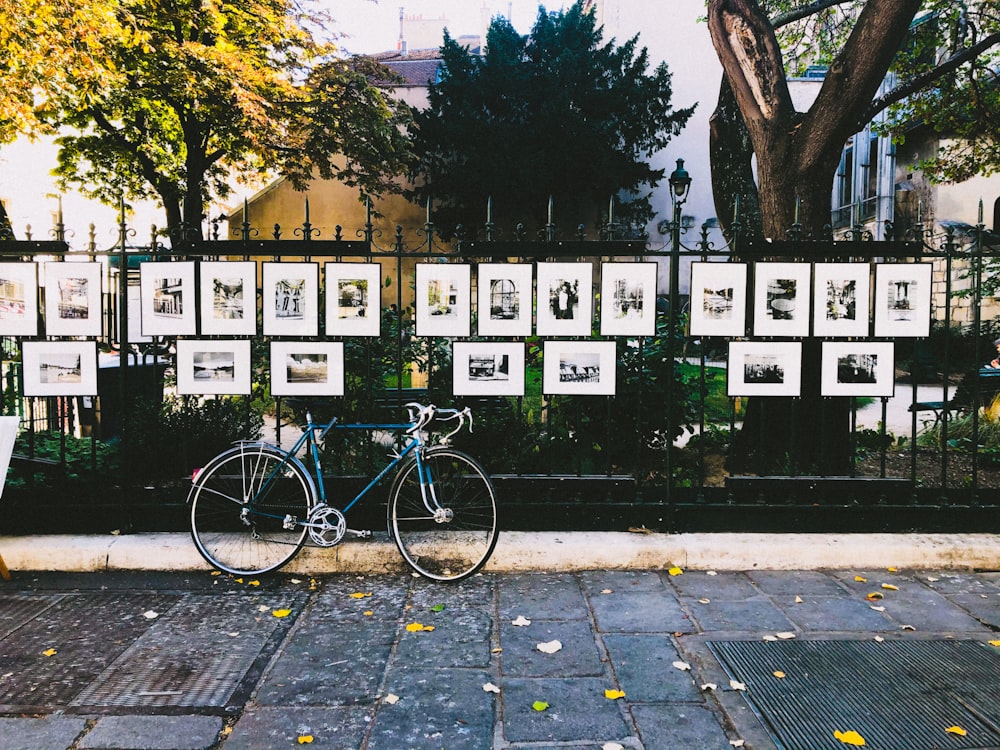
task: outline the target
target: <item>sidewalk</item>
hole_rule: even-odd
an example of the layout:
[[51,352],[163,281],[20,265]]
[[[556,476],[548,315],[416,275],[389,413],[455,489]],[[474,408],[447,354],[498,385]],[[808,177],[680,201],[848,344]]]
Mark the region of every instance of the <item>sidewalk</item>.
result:
[[[405,573],[319,575],[282,573],[258,580],[238,580],[201,571],[105,570],[90,573],[28,572],[12,563],[13,580],[0,583],[0,748],[7,750],[270,750],[274,748],[483,749],[725,750],[729,748],[814,750],[849,748],[833,734],[855,732],[873,749],[1000,747],[1000,655],[989,643],[1000,629],[1000,573],[960,570],[961,560],[916,568],[864,565],[844,557],[835,569],[751,570],[693,568],[504,571],[487,573],[456,585],[433,584]],[[586,540],[563,534],[572,549]],[[764,556],[773,540],[756,538]]]

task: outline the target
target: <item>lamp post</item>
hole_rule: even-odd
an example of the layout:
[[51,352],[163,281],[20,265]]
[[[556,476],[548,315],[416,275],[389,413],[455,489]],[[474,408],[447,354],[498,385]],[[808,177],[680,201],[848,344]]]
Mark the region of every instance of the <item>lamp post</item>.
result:
[[[674,386],[676,378],[675,370],[676,364],[677,317],[679,300],[679,272],[681,221],[681,209],[689,194],[692,179],[684,167],[684,160],[678,157],[676,169],[671,173],[668,180],[673,210],[672,220],[669,225],[671,236],[669,309],[668,344],[669,377],[667,385],[667,430],[672,440],[672,433],[675,421],[675,399]],[[673,485],[671,449],[668,447],[666,460],[667,474],[668,498]]]

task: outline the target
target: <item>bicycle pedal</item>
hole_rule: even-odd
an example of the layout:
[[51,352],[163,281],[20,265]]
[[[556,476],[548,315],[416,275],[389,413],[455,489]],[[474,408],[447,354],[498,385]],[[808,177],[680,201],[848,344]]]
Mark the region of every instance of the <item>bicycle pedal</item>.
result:
[[371,530],[359,530],[347,529],[346,533],[362,539],[367,539],[372,537],[373,533]]

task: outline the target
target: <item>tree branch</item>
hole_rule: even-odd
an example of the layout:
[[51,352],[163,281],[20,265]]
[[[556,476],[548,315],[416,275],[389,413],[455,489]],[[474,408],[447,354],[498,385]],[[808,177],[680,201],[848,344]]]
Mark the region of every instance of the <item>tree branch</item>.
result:
[[802,19],[814,14],[818,13],[831,7],[848,4],[854,0],[818,0],[808,5],[804,6],[779,14],[772,19],[771,23],[775,29]]

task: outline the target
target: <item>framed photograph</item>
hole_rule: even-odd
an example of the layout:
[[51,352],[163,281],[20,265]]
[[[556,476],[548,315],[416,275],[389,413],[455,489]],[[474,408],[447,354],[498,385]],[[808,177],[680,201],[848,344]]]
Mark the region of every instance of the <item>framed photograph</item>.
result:
[[143,336],[174,336],[193,335],[197,333],[195,278],[195,262],[164,262],[145,262],[140,264],[141,332]]
[[324,264],[326,305],[325,331],[328,336],[379,336],[381,317],[381,265],[377,263],[352,263],[328,262]]
[[801,355],[802,347],[800,342],[730,342],[728,351],[727,396],[775,396],[798,397],[801,390]]
[[228,340],[208,340],[182,339],[177,341],[177,392],[182,395],[203,395],[220,394],[249,395],[251,391],[251,376],[250,361],[251,343],[250,339]]
[[544,341],[543,350],[543,393],[551,395],[563,394],[570,395],[616,395],[616,341]]
[[251,336],[256,334],[257,308],[256,263],[249,261],[207,261],[201,263],[199,268],[201,331],[202,335]]
[[890,342],[861,341],[857,342],[832,342],[826,341],[822,343],[821,368],[821,396],[847,396],[892,397],[894,393],[894,344]]
[[307,262],[264,262],[263,267],[262,307],[263,333],[267,336],[318,336],[318,285],[319,267],[317,263]]
[[477,320],[478,334],[482,336],[530,336],[532,331],[532,268],[531,264],[503,263],[483,263],[478,266],[477,275]]
[[524,362],[524,342],[454,342],[453,347],[453,395],[458,396],[523,396],[525,392]]
[[471,333],[471,266],[467,264],[449,263],[416,263],[415,317],[415,336],[467,337]]
[[45,329],[48,336],[100,336],[102,332],[101,280],[103,271],[101,264],[94,262],[67,262],[45,262]]
[[878,337],[925,337],[929,335],[931,306],[932,263],[887,263],[876,265],[875,284],[875,323],[874,334]]
[[38,332],[38,275],[37,264],[33,262],[0,263],[0,336],[36,336]]
[[697,336],[741,337],[746,335],[746,311],[748,268],[745,263],[695,262],[691,264],[690,335]]
[[536,333],[543,336],[586,336],[592,333],[593,274],[592,264],[583,262],[540,262],[537,266]]
[[628,263],[604,262],[601,267],[601,292],[600,331],[602,336],[651,336],[656,334],[656,293],[658,264],[651,262],[634,262]]
[[24,396],[97,396],[97,349],[95,341],[23,341],[22,354],[24,389]]
[[344,359],[342,342],[281,341],[270,343],[271,393],[275,396],[313,395],[318,396],[344,396]]
[[870,284],[871,266],[867,263],[817,263],[814,267],[814,305],[813,336],[868,337],[870,326]]
[[781,336],[804,337],[809,335],[810,315],[811,268],[809,263],[763,263],[754,264],[754,298],[753,302],[754,320],[754,336]]

